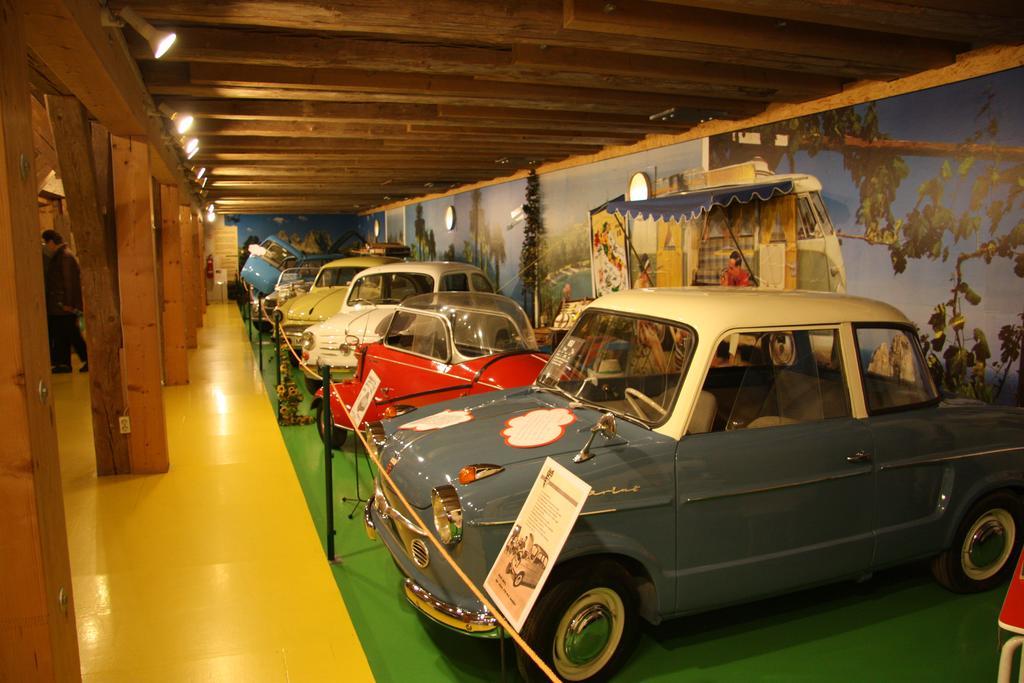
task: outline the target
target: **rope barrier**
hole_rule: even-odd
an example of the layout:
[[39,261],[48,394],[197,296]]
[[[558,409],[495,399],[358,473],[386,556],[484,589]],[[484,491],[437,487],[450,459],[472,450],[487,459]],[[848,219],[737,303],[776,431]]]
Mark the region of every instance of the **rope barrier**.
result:
[[[335,384],[330,382],[331,397],[336,399],[369,457],[376,466],[378,476],[384,479],[402,504],[414,523],[424,530],[427,538],[464,584],[494,617],[499,624],[534,663],[553,683],[560,683],[560,680],[552,670],[512,627],[493,603],[489,600],[483,594],[454,561],[441,542],[433,535],[416,510],[409,502],[384,468],[377,456],[375,447],[371,448],[370,443],[365,435],[354,422],[348,407],[343,402]],[[282,334],[288,348],[304,370],[309,368],[295,350],[287,336]],[[322,376],[315,372],[309,372],[322,381]]]

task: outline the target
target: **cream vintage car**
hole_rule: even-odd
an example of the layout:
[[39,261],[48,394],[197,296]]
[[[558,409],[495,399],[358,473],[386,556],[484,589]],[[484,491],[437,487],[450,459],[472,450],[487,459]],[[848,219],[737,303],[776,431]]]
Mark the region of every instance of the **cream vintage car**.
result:
[[396,258],[383,256],[357,256],[334,260],[322,266],[308,293],[294,298],[279,308],[282,319],[282,331],[296,351],[301,343],[303,333],[310,325],[321,322],[337,312],[341,308],[349,286],[356,275],[367,268],[400,261]]
[[402,301],[413,295],[441,292],[475,292],[494,293],[494,287],[483,272],[477,267],[463,262],[403,262],[368,268],[355,277],[335,314],[325,321],[307,328],[301,337],[302,355],[306,363],[305,373],[311,390],[318,379],[312,372],[319,366],[329,366],[334,370],[350,370],[356,366],[355,348],[362,344],[378,341],[386,328],[391,315]]

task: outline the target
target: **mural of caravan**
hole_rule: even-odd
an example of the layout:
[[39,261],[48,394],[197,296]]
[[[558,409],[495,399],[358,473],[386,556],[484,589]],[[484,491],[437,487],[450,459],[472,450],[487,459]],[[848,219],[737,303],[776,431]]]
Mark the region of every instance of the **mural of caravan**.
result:
[[[738,251],[756,286],[774,289],[798,289],[846,292],[846,274],[839,239],[821,196],[821,182],[808,174],[773,174],[762,159],[720,168],[685,173],[673,182],[685,189],[644,201],[611,201],[597,217],[609,214],[629,219],[631,240],[635,244],[630,251],[635,263],[633,285],[672,286],[689,285],[718,285],[732,251]],[[636,251],[635,243],[656,244],[652,253]],[[615,290],[601,288],[601,282],[594,282],[597,295]]]

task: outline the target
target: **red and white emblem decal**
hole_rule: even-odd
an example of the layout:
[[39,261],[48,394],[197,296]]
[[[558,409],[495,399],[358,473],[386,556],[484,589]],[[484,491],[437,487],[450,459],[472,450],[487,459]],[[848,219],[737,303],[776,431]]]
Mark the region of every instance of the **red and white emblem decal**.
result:
[[566,427],[576,421],[576,416],[569,410],[562,407],[552,409],[538,409],[510,419],[506,423],[506,428],[501,432],[507,446],[518,448],[531,448],[547,445],[561,439],[565,432]]

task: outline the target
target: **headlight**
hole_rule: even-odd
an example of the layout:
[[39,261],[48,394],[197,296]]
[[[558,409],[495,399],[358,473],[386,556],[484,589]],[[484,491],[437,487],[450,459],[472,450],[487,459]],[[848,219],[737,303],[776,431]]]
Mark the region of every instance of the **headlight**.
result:
[[456,545],[461,541],[463,524],[463,516],[459,497],[454,487],[450,485],[444,485],[432,489],[431,499],[434,523],[441,541],[447,545]]
[[315,346],[316,342],[315,337],[312,333],[307,331],[302,334],[302,348],[307,351],[312,350]]

